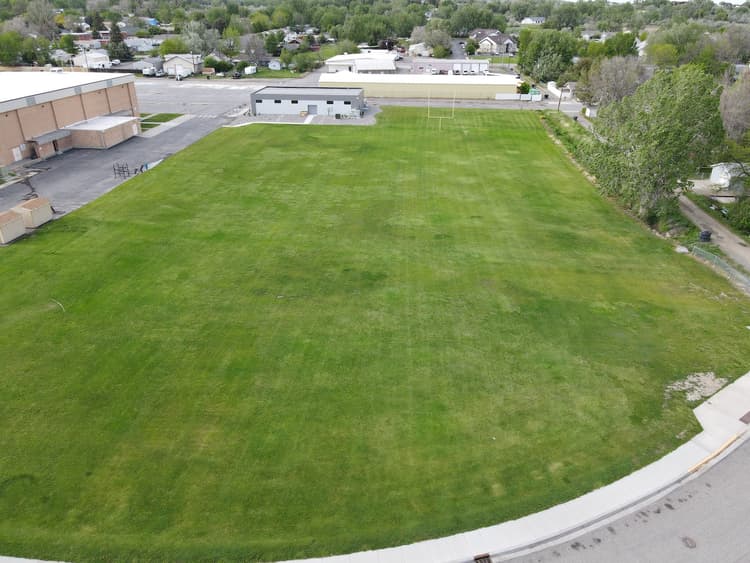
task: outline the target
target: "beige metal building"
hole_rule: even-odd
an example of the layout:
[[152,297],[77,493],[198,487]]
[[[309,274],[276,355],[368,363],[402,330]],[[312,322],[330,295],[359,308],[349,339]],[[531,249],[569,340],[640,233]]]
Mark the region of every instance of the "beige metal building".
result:
[[362,88],[366,97],[409,98],[421,98],[491,99],[495,100],[497,94],[506,94],[515,93],[521,81],[510,75],[443,75],[421,74],[367,74],[344,72],[325,73],[320,76],[319,86],[330,87],[343,87]]
[[[46,158],[74,147],[106,148],[140,133],[139,114],[133,76],[129,74],[50,72],[0,72],[0,167],[27,158]],[[76,144],[82,136],[75,132],[98,124],[100,128],[99,142]],[[122,119],[95,121],[103,116],[117,116]]]
[[9,210],[4,212],[0,213],[0,243],[4,244],[8,243],[25,234],[26,233],[23,217],[14,211]]
[[50,202],[47,198],[39,197],[27,201],[12,208],[12,211],[20,215],[26,228],[36,228],[47,222],[52,220],[53,214]]

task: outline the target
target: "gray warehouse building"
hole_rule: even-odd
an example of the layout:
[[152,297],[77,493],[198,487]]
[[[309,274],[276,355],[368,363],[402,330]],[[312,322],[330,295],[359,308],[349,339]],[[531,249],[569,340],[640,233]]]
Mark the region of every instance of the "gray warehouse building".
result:
[[365,107],[363,88],[309,87],[265,87],[251,93],[251,111],[253,116],[272,115],[317,115],[338,116],[346,118],[353,117],[359,117],[363,114]]

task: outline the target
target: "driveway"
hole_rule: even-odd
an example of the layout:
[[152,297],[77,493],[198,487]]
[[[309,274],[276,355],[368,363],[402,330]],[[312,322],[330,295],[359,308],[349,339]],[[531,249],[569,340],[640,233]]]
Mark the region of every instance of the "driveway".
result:
[[679,202],[680,209],[687,218],[702,230],[708,230],[712,232],[712,241],[732,260],[743,268],[745,272],[750,273],[750,249],[747,242],[743,239],[735,234],[716,219],[701,209],[693,202],[684,195],[679,195]]

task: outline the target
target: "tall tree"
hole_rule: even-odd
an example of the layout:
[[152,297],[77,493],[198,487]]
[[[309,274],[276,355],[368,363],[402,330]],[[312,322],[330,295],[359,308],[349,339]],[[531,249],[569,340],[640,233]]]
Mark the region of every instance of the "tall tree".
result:
[[741,142],[750,130],[750,73],[745,72],[734,85],[725,89],[721,94],[720,107],[724,128],[728,137],[735,142]]
[[7,65],[16,65],[20,62],[23,38],[19,32],[15,31],[0,32],[0,64]]
[[183,26],[181,38],[184,43],[190,52],[197,54],[206,52],[206,53],[211,51],[205,47],[204,36],[206,32],[206,29],[203,23],[199,21],[190,21]]
[[267,55],[265,46],[265,42],[262,36],[258,34],[253,34],[243,40],[243,50],[247,55],[250,62],[256,65],[260,63],[261,61],[266,59]]
[[77,48],[75,44],[73,36],[69,34],[67,34],[60,37],[58,44],[59,48],[65,51],[70,54],[74,54],[77,53]]
[[714,79],[697,66],[685,65],[670,72],[661,70],[637,89],[635,93],[605,107],[600,112],[595,127],[599,141],[591,160],[600,185],[605,192],[615,195],[642,217],[651,220],[657,218],[665,203],[673,202],[675,189],[701,166],[709,163],[724,135],[719,108],[719,92]]
[[128,61],[133,59],[133,55],[129,47],[125,43],[120,29],[117,23],[113,23],[110,32],[109,43],[108,41],[107,50],[111,59],[118,59],[124,61]]
[[634,93],[639,86],[646,81],[648,76],[646,67],[638,57],[615,57],[607,59],[601,59],[594,62],[588,73],[588,85],[591,101],[603,106],[611,103],[620,101],[625,97]]
[[521,33],[520,38],[519,66],[524,73],[529,74],[538,80],[544,82],[556,79],[572,65],[572,59],[577,49],[577,41],[571,33],[545,29],[532,31],[524,29]]
[[27,19],[31,27],[36,30],[39,34],[48,39],[54,39],[57,34],[58,29],[55,20],[55,13],[52,4],[47,0],[32,0],[29,4],[26,11]]
[[489,28],[493,22],[493,13],[486,7],[474,4],[467,4],[458,9],[451,15],[450,20],[451,32],[457,36],[466,36],[472,30],[476,28]]
[[183,40],[179,37],[172,37],[163,41],[159,48],[160,55],[165,56],[169,54],[181,54],[188,53],[189,49]]

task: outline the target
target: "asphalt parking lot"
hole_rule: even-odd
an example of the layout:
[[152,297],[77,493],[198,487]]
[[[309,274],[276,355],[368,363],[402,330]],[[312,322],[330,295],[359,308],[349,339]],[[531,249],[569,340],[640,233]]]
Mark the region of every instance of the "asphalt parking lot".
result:
[[19,182],[0,189],[0,210],[7,209],[33,196],[33,192],[50,200],[57,214],[63,214],[74,210],[114,188],[125,180],[114,176],[113,167],[114,163],[124,163],[131,169],[138,168],[143,164],[154,162],[167,157],[191,144],[221,126],[225,120],[221,118],[205,118],[195,117],[152,138],[135,137],[108,150],[77,149],[30,166],[27,171],[32,174],[28,179],[28,183]]

